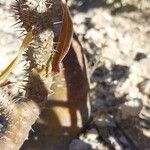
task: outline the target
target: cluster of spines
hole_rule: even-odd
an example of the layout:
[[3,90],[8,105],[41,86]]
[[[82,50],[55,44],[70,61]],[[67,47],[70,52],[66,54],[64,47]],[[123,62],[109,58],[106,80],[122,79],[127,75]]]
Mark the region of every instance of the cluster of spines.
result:
[[[19,25],[21,29],[24,28],[23,32],[26,31],[28,32],[32,30],[34,34],[38,34],[43,31],[49,29],[53,29],[53,26],[54,22],[60,21],[62,16],[61,7],[59,4],[58,0],[53,1],[51,0],[45,0],[44,3],[45,1],[46,10],[43,12],[38,12],[37,8],[39,7],[37,3],[37,5],[34,9],[30,7],[30,3],[28,3],[28,0],[16,0],[16,2],[11,6],[13,11],[14,11],[15,16],[17,23],[16,21],[16,25]],[[56,11],[57,10],[59,11]],[[57,12],[59,13],[56,13]]]

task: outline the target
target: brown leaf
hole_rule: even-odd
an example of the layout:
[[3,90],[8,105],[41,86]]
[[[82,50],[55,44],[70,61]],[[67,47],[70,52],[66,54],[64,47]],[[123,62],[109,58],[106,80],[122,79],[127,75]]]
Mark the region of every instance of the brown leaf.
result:
[[62,3],[62,0],[60,2],[62,6],[63,12],[63,18],[61,30],[58,41],[58,44],[56,48],[56,52],[54,54],[52,61],[52,72],[56,73],[60,72],[60,64],[63,59],[68,52],[70,47],[73,34],[73,26],[69,11],[66,5],[66,3],[65,5],[63,1]]

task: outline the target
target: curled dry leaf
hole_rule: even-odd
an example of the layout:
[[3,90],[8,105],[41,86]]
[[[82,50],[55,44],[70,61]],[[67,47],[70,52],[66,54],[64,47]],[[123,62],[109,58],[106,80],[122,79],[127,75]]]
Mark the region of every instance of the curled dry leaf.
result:
[[70,16],[69,11],[67,7],[64,3],[65,2],[60,1],[61,5],[62,5],[63,13],[62,25],[61,30],[58,41],[58,44],[56,48],[56,51],[53,57],[52,62],[52,72],[56,73],[60,72],[60,64],[63,59],[68,52],[71,44],[71,40],[73,35],[73,26],[72,21]]

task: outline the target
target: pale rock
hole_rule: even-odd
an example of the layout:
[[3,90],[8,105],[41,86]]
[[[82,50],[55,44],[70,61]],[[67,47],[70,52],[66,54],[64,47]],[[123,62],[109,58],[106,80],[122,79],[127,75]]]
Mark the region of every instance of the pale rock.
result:
[[[103,40],[103,36],[100,34],[99,33],[96,29],[92,28],[88,30],[85,36],[85,38],[90,39],[91,39],[96,42],[99,43],[99,40],[103,41],[101,40]],[[93,37],[93,35],[94,35],[94,36]]]
[[91,129],[87,132],[86,137],[89,141],[93,141],[97,139],[98,135],[98,133],[96,129]]
[[150,64],[149,66],[150,62],[150,59],[148,58],[144,58],[146,59],[143,59],[139,62],[132,63],[134,64],[131,66],[131,72],[135,74],[144,78],[150,79]]
[[85,14],[78,14],[73,17],[73,22],[78,25],[80,25],[85,22],[85,16],[86,18]]
[[122,150],[122,146],[118,143],[117,139],[112,136],[110,136],[109,138],[109,142],[110,141],[112,145],[114,145],[115,150]]
[[143,81],[143,78],[133,73],[131,73],[126,81],[120,84],[119,83],[116,89],[116,93],[115,93],[117,97],[120,97],[126,93],[128,93],[129,97],[135,98],[136,97],[140,97],[140,93],[138,88],[137,85],[139,82]]

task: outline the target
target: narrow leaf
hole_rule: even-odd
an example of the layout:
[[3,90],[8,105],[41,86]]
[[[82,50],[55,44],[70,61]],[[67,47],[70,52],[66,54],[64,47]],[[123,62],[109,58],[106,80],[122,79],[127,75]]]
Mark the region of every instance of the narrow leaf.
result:
[[29,44],[32,40],[32,32],[28,32],[22,43],[22,44],[16,57],[15,56],[15,60],[14,58],[13,61],[1,72],[0,73],[0,80],[3,80],[12,70],[14,66],[15,68],[15,66],[17,62],[21,56],[23,51]]

